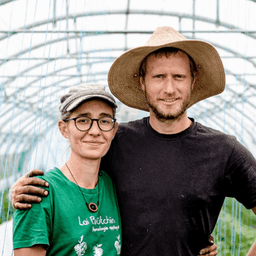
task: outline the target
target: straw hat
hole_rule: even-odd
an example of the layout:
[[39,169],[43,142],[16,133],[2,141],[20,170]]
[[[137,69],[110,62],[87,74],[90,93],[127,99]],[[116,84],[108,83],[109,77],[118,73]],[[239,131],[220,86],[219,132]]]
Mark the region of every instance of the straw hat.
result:
[[198,69],[198,76],[193,90],[191,94],[191,101],[189,107],[198,102],[214,95],[220,94],[225,89],[225,74],[223,64],[217,51],[211,44],[198,40],[188,40],[177,31],[170,27],[158,27],[148,41],[145,46],[138,47],[127,51],[115,60],[110,69],[108,76],[108,81],[110,89],[114,96],[127,106],[142,110],[149,111],[144,94],[141,88],[140,83],[139,72],[140,66],[145,57],[155,50],[166,47],[174,47],[182,50],[192,57]]

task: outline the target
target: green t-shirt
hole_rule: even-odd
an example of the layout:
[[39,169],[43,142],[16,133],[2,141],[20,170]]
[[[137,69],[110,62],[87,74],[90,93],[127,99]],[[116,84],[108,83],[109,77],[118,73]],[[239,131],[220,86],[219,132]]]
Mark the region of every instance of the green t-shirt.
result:
[[[78,186],[66,178],[60,170],[56,168],[47,173],[43,178],[49,183],[49,195],[43,199],[40,204],[34,204],[30,210],[23,211],[18,209],[14,215],[14,221],[13,244],[14,249],[19,248],[29,247],[40,244],[45,245],[47,249],[47,255],[90,255],[97,256],[106,255],[110,256],[115,255],[119,255],[121,250],[121,223],[118,205],[115,191],[110,177],[104,172],[100,172],[98,184],[94,189],[86,189],[82,188],[80,191]],[[87,203],[93,202],[97,204],[99,201],[97,213],[93,213],[89,211],[84,201],[84,197]],[[84,196],[82,196],[81,190]]]

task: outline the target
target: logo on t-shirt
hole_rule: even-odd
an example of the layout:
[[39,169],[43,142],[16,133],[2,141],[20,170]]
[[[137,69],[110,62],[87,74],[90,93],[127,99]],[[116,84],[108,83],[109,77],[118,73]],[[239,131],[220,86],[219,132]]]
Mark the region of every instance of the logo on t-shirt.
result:
[[79,242],[74,248],[74,249],[76,252],[78,256],[83,256],[85,254],[87,247],[87,243],[83,241],[83,237],[85,236],[82,235],[79,241],[77,242]]
[[115,247],[117,252],[117,255],[120,255],[121,251],[120,236],[119,234],[117,237],[117,239],[114,244]]
[[103,254],[103,249],[101,248],[102,244],[98,244],[98,245],[93,247],[94,256],[102,256]]

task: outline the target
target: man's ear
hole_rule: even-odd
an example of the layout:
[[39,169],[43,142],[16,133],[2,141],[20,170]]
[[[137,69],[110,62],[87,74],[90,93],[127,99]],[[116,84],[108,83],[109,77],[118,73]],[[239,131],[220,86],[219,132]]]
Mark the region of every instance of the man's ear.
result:
[[67,127],[67,123],[62,120],[59,120],[58,125],[58,127],[60,131],[63,136],[63,137],[68,139],[69,137],[68,136]]
[[197,76],[195,76],[192,82],[191,87],[192,91],[194,88],[194,86],[197,79]]
[[143,78],[144,77],[140,77],[140,84],[143,91],[145,91],[145,82]]

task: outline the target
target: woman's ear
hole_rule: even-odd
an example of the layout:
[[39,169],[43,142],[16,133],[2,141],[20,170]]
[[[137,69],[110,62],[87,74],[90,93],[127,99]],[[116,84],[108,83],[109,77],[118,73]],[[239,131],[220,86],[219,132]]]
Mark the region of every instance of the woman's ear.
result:
[[59,120],[58,125],[58,127],[60,131],[63,136],[63,137],[68,139],[69,137],[68,136],[67,127],[67,123],[62,120]]

